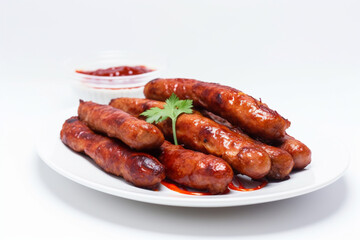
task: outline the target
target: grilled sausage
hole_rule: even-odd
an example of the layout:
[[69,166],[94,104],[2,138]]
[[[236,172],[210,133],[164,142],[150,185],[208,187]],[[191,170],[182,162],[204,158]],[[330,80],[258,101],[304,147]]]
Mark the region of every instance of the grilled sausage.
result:
[[[303,143],[291,136],[286,133],[284,138],[281,139],[272,143],[276,147],[273,147],[257,141],[273,160],[273,153],[277,155],[279,154],[284,155],[279,152],[279,148],[289,153],[293,160],[293,169],[302,169],[306,167],[311,161],[311,150]],[[201,113],[215,121],[228,127],[232,130],[241,134],[244,134],[239,128],[235,127],[230,123],[224,119],[212,113],[202,109]],[[290,169],[290,161],[287,161],[280,157],[283,161],[279,160],[279,168],[283,169],[284,174],[287,171],[286,168]],[[272,161],[272,169],[274,165],[274,161]],[[272,175],[271,172],[270,170],[270,175]]]
[[292,156],[286,151],[280,148],[269,145],[266,144],[259,141],[254,140],[238,129],[233,129],[234,132],[240,135],[244,138],[258,146],[266,152],[269,156],[271,160],[271,168],[269,172],[266,177],[270,179],[274,179],[279,180],[287,179],[294,166],[294,161]]
[[228,184],[232,181],[233,176],[233,172],[230,166],[222,159],[217,157],[186,149],[179,145],[174,145],[167,141],[165,141],[160,148],[161,149],[161,153],[158,158],[159,160],[165,167],[166,176],[170,179],[185,186],[202,190],[208,190],[210,193],[215,194],[223,193],[227,188]]
[[285,136],[285,130],[290,126],[290,122],[284,118],[275,111],[270,109],[267,105],[236,89],[218,84],[203,82],[191,79],[186,79],[177,78],[173,79],[155,79],[146,84],[144,91],[145,96],[151,99],[163,101],[168,98],[174,93],[181,99],[192,99],[195,106],[207,109],[224,118],[236,126],[240,127],[248,134],[254,138],[259,138],[268,141],[279,139]]
[[125,112],[107,105],[102,105],[91,102],[85,102],[80,100],[78,111],[79,118],[83,121],[92,129],[106,134],[110,137],[116,137],[130,147],[137,150],[146,150],[160,147],[164,140],[164,136],[158,128],[153,125],[132,116]]
[[293,137],[286,134],[286,136],[284,137],[279,145],[276,145],[280,148],[290,153],[292,157],[294,160],[294,169],[299,169],[297,170],[303,169],[308,165],[311,163],[311,151],[305,144],[298,140]]
[[294,166],[294,161],[291,155],[286,151],[281,149],[255,140],[251,138],[239,129],[235,127],[230,123],[224,119],[206,110],[199,111],[205,116],[213,120],[218,123],[223,125],[227,127],[233,131],[237,134],[242,135],[242,137],[255,144],[262,148],[269,156],[271,160],[271,167],[270,171],[267,176],[268,178],[273,179],[281,180],[283,179],[287,179]]
[[[222,158],[230,164],[232,168],[240,173],[255,179],[261,178],[267,175],[271,166],[270,159],[267,153],[252,143],[238,136],[228,128],[209,119],[196,112],[192,114],[181,114],[178,118],[176,124],[176,133],[178,141],[191,149],[214,155]],[[113,99],[110,103],[111,106],[118,108],[131,114],[137,116],[144,111],[152,107],[163,107],[164,102],[144,99],[118,98],[120,99]],[[172,139],[172,131],[171,120],[168,119],[157,124],[157,125],[168,139]]]
[[95,163],[99,166],[106,172],[122,177],[127,181],[139,187],[152,188],[162,181],[165,177],[165,171],[164,167],[157,159],[150,155],[144,153],[136,152],[117,140],[106,137],[95,133],[87,126],[76,117],[72,117],[64,122],[60,135],[62,142],[77,152],[83,152],[95,161]]

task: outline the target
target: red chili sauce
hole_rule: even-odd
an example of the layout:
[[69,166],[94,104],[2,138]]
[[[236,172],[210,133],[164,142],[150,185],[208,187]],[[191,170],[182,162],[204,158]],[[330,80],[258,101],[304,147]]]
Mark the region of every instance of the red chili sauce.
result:
[[173,182],[169,180],[164,180],[160,183],[169,189],[179,193],[190,195],[195,195],[199,196],[204,195],[212,195],[209,193],[204,191],[199,191],[185,187],[179,184]]
[[[258,190],[266,186],[268,182],[264,179],[259,185],[259,182],[255,181],[251,181],[250,185],[256,185],[255,187],[245,188],[243,183],[244,179],[241,179],[237,176],[235,176],[232,182],[228,185],[228,189],[223,193],[221,194],[226,194],[230,192],[229,189],[237,191],[247,192],[248,191],[253,191]],[[160,183],[169,189],[179,193],[190,195],[195,195],[199,196],[206,195],[212,195],[211,193],[204,191],[200,191],[186,187],[176,183],[169,180],[164,180]],[[246,185],[249,185],[249,182],[247,182]]]
[[[233,181],[227,186],[232,190],[233,190],[245,192],[258,190],[266,186],[268,182],[265,180],[261,181],[261,182],[243,179],[237,176],[236,175],[233,179]],[[250,185],[252,187],[247,187]],[[245,184],[246,186],[246,187],[244,186]]]
[[113,77],[122,76],[126,76],[137,75],[154,71],[153,69],[150,69],[145,66],[141,65],[137,65],[139,66],[124,66],[112,67],[105,69],[99,69],[94,71],[90,71],[76,70],[77,73],[86,74],[86,75],[103,76]]

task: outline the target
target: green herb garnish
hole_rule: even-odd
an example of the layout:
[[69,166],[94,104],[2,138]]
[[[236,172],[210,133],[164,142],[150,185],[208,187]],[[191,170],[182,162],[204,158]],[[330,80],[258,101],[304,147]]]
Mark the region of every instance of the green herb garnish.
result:
[[163,109],[157,108],[159,107],[154,107],[145,111],[139,115],[141,115],[147,117],[146,120],[149,123],[153,123],[155,122],[156,124],[169,118],[172,120],[172,128],[174,141],[175,145],[178,145],[176,134],[176,121],[179,115],[183,113],[192,113],[193,101],[191,100],[179,100],[179,99],[173,92],[172,95],[165,101],[166,103]]

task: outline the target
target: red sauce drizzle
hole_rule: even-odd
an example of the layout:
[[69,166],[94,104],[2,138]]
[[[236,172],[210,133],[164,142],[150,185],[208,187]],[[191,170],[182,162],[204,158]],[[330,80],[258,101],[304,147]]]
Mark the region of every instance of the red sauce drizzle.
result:
[[168,180],[164,180],[160,183],[169,189],[179,193],[190,195],[195,195],[199,196],[206,195],[212,195],[212,194],[208,192],[204,192],[195,190],[181,186],[178,184]]
[[[165,179],[160,183],[172,191],[174,191],[183,194],[200,196],[207,195],[213,195],[210,193],[205,191],[201,191],[189,188],[181,185],[170,180]],[[230,192],[229,188],[230,189],[232,190],[245,192],[258,190],[266,186],[268,182],[268,181],[264,180],[259,184],[255,187],[249,188],[245,188],[243,183],[241,182],[243,181],[247,181],[252,184],[256,181],[241,179],[240,177],[236,176],[235,176],[232,181],[228,186],[229,190],[228,188],[224,193],[221,194],[226,194]]]
[[99,69],[94,71],[90,71],[76,70],[77,73],[86,74],[86,75],[103,76],[115,77],[120,76],[126,76],[137,75],[145,73],[155,71],[151,69],[150,69],[145,66],[141,65],[137,66],[124,66],[112,67],[105,69]]
[[266,186],[268,182],[269,181],[264,180],[258,185],[256,187],[250,188],[245,188],[243,184],[238,176],[236,176],[232,179],[234,180],[227,186],[232,190],[233,190],[245,192],[258,190]]

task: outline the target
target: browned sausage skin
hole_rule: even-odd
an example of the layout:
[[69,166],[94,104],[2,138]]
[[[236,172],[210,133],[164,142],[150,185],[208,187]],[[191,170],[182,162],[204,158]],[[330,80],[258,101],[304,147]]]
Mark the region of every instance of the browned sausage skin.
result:
[[78,111],[79,119],[83,121],[92,129],[106,134],[110,137],[114,137],[120,140],[130,147],[139,150],[145,150],[157,148],[163,143],[164,137],[160,130],[153,125],[132,116],[125,112],[107,105],[103,105],[91,102],[85,102],[80,100]]
[[233,176],[233,172],[230,166],[222,159],[217,157],[186,149],[185,149],[179,145],[174,145],[167,141],[165,141],[160,148],[161,149],[161,153],[158,158],[161,163],[165,165],[166,176],[170,179],[185,186],[202,190],[207,190],[213,194],[218,194],[222,193],[226,190],[228,185],[232,180]]
[[275,111],[270,109],[267,105],[236,89],[218,84],[203,82],[191,79],[174,78],[176,79],[156,79],[145,85],[144,92],[145,96],[151,99],[163,101],[168,98],[174,93],[181,99],[193,99],[195,107],[201,107],[213,112],[229,121],[236,126],[241,127],[246,133],[255,138],[260,138],[267,141],[279,139],[285,136],[285,130],[290,126],[290,122],[284,118]]
[[[230,129],[207,118],[196,112],[192,114],[183,114],[179,116],[176,123],[177,135],[178,141],[191,149],[214,155],[222,158],[228,162],[233,168],[240,173],[255,179],[261,178],[267,175],[270,170],[271,164],[268,154],[260,148],[236,135]],[[145,99],[118,98],[120,99],[113,99],[110,103],[111,106],[118,108],[131,114],[137,116],[144,111],[152,107],[163,107],[164,102]],[[171,122],[169,119],[156,124],[168,139],[172,139],[172,131]]]
[[77,152],[83,152],[95,161],[95,163],[105,171],[112,174],[123,177],[127,181],[134,184],[135,186],[147,188],[153,188],[165,178],[165,171],[164,167],[157,159],[150,155],[133,151],[128,147],[117,140],[106,137],[95,133],[87,126],[76,117],[72,117],[64,122],[60,135],[62,142]]
[[[306,167],[311,161],[311,151],[305,144],[291,136],[285,133],[285,137],[279,140],[272,143],[272,145],[285,151],[289,153],[293,160],[293,169],[302,169]],[[224,119],[212,113],[202,109],[201,113],[219,123],[224,125],[228,127],[232,130],[241,134],[244,134],[239,128],[235,127],[230,123]],[[270,157],[272,156],[271,150],[272,146],[256,141],[261,144],[263,149],[266,150]],[[275,153],[279,154],[280,153],[277,149]],[[284,166],[283,164],[280,165]]]
[[286,134],[286,135],[282,140],[280,144],[281,145],[276,145],[280,148],[290,153],[294,160],[294,169],[302,169],[304,168],[311,163],[311,151],[305,144],[298,140],[293,137]]
[[294,166],[294,161],[292,157],[288,152],[277,147],[271,146],[251,138],[239,129],[235,127],[230,123],[226,120],[206,110],[199,111],[205,116],[215,121],[216,122],[225,126],[232,130],[235,133],[242,136],[244,138],[260,147],[268,154],[271,159],[271,169],[266,178],[273,179],[281,180],[283,179],[287,179]]

